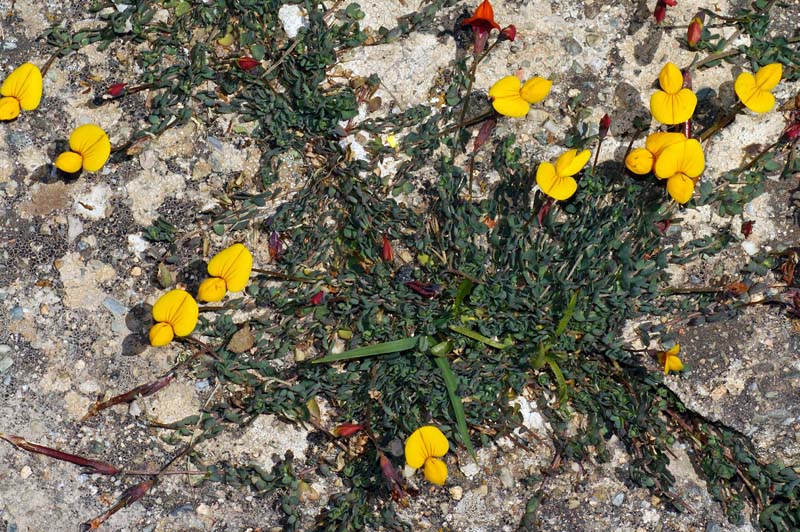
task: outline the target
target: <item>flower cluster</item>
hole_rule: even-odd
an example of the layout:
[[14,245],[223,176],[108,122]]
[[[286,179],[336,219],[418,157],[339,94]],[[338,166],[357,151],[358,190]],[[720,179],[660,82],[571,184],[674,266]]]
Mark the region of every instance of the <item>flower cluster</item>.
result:
[[[209,262],[207,269],[210,276],[199,287],[197,300],[212,302],[221,300],[228,291],[236,292],[244,289],[252,271],[253,258],[251,253],[244,245],[237,243],[217,253]],[[177,289],[169,292],[160,297],[153,307],[152,314],[155,324],[150,330],[149,336],[151,345],[155,347],[166,345],[176,337],[187,336],[193,331],[198,321],[199,309],[197,301],[186,291]]]
[[764,113],[769,111],[775,106],[775,99],[771,92],[777,85],[780,81],[782,76],[782,65],[779,63],[771,63],[763,67],[754,75],[747,72],[742,72],[735,81],[734,88],[735,92],[742,103],[749,109],[758,113]]
[[[74,129],[69,138],[70,151],[61,153],[56,160],[55,166],[66,173],[75,173],[81,170],[96,172],[106,163],[110,155],[111,147],[108,136],[100,127],[93,124],[87,124]],[[21,110],[28,111],[35,110],[40,104],[43,91],[43,79],[42,74],[38,67],[30,63],[24,63],[15,69],[4,81],[0,89],[0,120],[12,120],[18,117]]]
[[490,89],[488,94],[492,101],[493,108],[502,115],[512,117],[521,117],[527,115],[531,105],[543,100],[548,94],[552,85],[552,81],[539,77],[534,77],[528,80],[524,84],[515,76],[506,76],[495,83]]
[[632,172],[639,175],[645,175],[652,172],[658,179],[667,181],[667,190],[671,197],[679,203],[684,204],[690,200],[697,182],[705,167],[705,160],[702,148],[697,139],[687,139],[683,133],[671,132],[656,132],[647,137],[644,148],[638,148],[631,151],[625,160],[626,167]]
[[551,162],[543,162],[538,166],[536,174],[536,182],[541,191],[555,200],[565,200],[571,197],[577,190],[577,183],[573,176],[580,172],[587,163],[591,155],[589,149],[579,152],[575,149],[571,149],[559,156],[554,166]]

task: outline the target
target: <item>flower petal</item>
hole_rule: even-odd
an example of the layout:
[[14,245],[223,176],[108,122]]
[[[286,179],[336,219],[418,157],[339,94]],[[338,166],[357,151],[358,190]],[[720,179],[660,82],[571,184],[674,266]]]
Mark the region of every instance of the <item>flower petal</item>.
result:
[[432,457],[426,460],[424,472],[425,478],[430,482],[437,485],[444,485],[448,474],[447,466],[443,461]]
[[665,376],[671,371],[683,371],[684,367],[681,360],[676,356],[667,355],[664,366],[664,370]]
[[86,171],[95,172],[99,170],[106,162],[110,155],[111,147],[109,139],[107,135],[100,127],[93,124],[85,124],[75,129],[70,136],[69,140],[70,148],[75,152],[83,156],[83,167]]
[[698,178],[703,173],[705,166],[705,160],[702,146],[697,139],[688,139],[684,144],[684,148],[683,163],[680,168],[681,172],[694,179]]
[[685,204],[691,199],[695,185],[695,181],[682,173],[678,173],[667,179],[667,191],[672,198],[677,202],[681,204]]
[[556,174],[560,177],[566,177],[576,175],[586,164],[591,156],[591,152],[588,150],[584,150],[579,152],[575,149],[570,149],[559,156],[555,164]]
[[55,162],[55,166],[62,171],[69,173],[75,173],[81,170],[83,162],[81,155],[71,151],[60,153]]
[[678,173],[682,173],[691,178],[696,178],[700,176],[704,169],[705,161],[702,147],[697,139],[689,139],[682,142],[673,144],[663,149],[656,161],[654,167],[654,174],[660,179],[667,179]]
[[26,110],[32,110],[39,106],[42,95],[42,76],[40,70],[34,65],[30,63],[24,63],[15,69],[5,80],[0,88],[0,93],[3,96],[12,96],[19,100],[21,109]]
[[521,97],[528,103],[533,104],[543,100],[548,94],[552,85],[552,81],[541,77],[533,77],[525,82],[522,86],[520,92]]
[[175,289],[163,295],[155,304],[152,310],[152,314],[155,321],[167,323],[171,325],[176,336],[185,336],[191,333],[196,325],[199,314],[199,308],[196,302],[185,290]]
[[149,332],[149,340],[151,345],[155,347],[159,347],[170,343],[174,337],[174,332],[171,326],[167,323],[159,322],[152,326]]
[[18,117],[21,109],[19,101],[14,97],[10,96],[0,98],[0,120],[12,120]]
[[494,21],[494,16],[493,9],[489,1],[490,0],[484,0],[476,9],[473,16],[464,20],[461,25],[465,26],[469,25],[483,27],[488,29],[492,28],[500,30],[500,26]]
[[253,258],[249,250],[242,243],[237,243],[219,252],[209,261],[208,268],[209,275],[221,278],[225,280],[227,290],[236,292],[242,290],[247,284],[252,270]]
[[502,78],[492,85],[487,95],[492,98],[501,98],[513,96],[519,96],[521,85],[520,80],[515,76],[507,76]]
[[780,81],[782,76],[782,65],[779,63],[771,63],[758,70],[755,75],[755,83],[758,89],[765,91],[770,91],[775,88]]
[[210,277],[202,282],[198,289],[197,299],[200,301],[211,302],[216,302],[222,300],[226,293],[226,285],[225,280],[219,277]]
[[655,91],[651,97],[650,104],[651,113],[654,118],[663,124],[672,125],[684,122],[691,118],[696,107],[697,99],[695,94],[690,89],[681,89],[674,94],[669,94],[663,91]]
[[655,132],[648,136],[645,143],[646,149],[651,152],[654,158],[657,158],[661,151],[668,146],[680,142],[685,141],[686,137],[682,133],[672,132]]
[[670,94],[674,94],[681,90],[683,83],[683,75],[678,67],[671,62],[667,62],[659,74],[659,83],[663,91]]
[[557,200],[563,200],[567,199],[573,195],[577,189],[577,182],[571,177],[560,177],[556,175],[555,167],[549,162],[542,162],[537,169],[536,180],[537,184],[543,193]]
[[488,94],[493,100],[492,105],[497,112],[505,116],[516,117],[521,117],[526,115],[529,110],[529,104],[521,97],[520,92],[521,81],[514,76],[506,76],[495,83],[490,89]]
[[679,354],[680,350],[680,344],[676,344],[664,353],[667,355],[676,356]]
[[653,154],[649,150],[642,148],[638,148],[631,151],[625,159],[625,166],[632,172],[639,175],[645,175],[652,171],[654,160]]
[[430,457],[441,457],[449,450],[449,444],[445,436],[437,427],[431,426],[423,426],[412,433],[406,442],[405,447],[405,453],[406,461],[410,467],[417,469],[421,467]]

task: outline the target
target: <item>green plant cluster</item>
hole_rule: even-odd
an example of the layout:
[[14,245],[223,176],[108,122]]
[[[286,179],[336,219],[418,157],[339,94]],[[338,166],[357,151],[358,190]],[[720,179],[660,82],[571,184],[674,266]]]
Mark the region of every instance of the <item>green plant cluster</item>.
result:
[[[416,428],[433,420],[456,445],[489,445],[494,437],[510,433],[521,421],[508,399],[531,389],[555,426],[560,452],[567,459],[608,458],[603,441],[615,434],[633,454],[630,478],[683,508],[667,466],[667,449],[677,438],[702,439],[693,453],[714,497],[723,502],[731,521],[741,520],[744,499],[757,501],[762,528],[781,531],[799,525],[800,482],[792,470],[777,464],[760,464],[741,437],[688,411],[637,353],[630,352],[619,337],[627,320],[698,310],[710,301],[702,295],[667,299],[662,292],[666,266],[724,249],[731,235],[719,235],[678,248],[665,244],[659,225],[674,216],[653,184],[626,175],[622,166],[606,165],[586,171],[575,197],[537,218],[545,200],[530,197],[533,168],[510,135],[493,140],[491,163],[502,183],[481,202],[464,199],[468,174],[443,152],[453,146],[450,110],[436,112],[422,106],[357,126],[371,132],[405,131],[400,148],[409,158],[388,182],[371,171],[389,149],[372,144],[370,162],[341,158],[339,123],[356,115],[360,94],[351,85],[332,83],[326,73],[341,52],[367,41],[356,22],[363,15],[355,4],[333,11],[311,1],[303,2],[310,24],[294,41],[284,38],[277,16],[281,0],[215,0],[210,2],[162,1],[173,24],[153,23],[156,7],[146,1],[120,12],[112,2],[97,2],[92,11],[102,13],[107,26],[71,35],[62,28],[51,30],[49,39],[59,50],[74,50],[96,41],[104,48],[118,42],[147,43],[136,58],[154,95],[138,136],[157,133],[206,114],[233,113],[256,126],[250,137],[263,149],[261,193],[233,193],[229,209],[218,212],[212,226],[218,234],[253,226],[281,243],[275,265],[284,277],[261,274],[246,291],[269,318],[251,320],[257,346],[256,355],[239,354],[222,347],[193,367],[195,377],[217,381],[227,392],[199,414],[171,427],[180,435],[199,425],[204,431],[197,441],[220,434],[227,425],[243,426],[264,413],[304,423],[313,422],[311,402],[322,397],[332,406],[337,420],[368,425],[382,449],[394,449]],[[406,529],[395,514],[373,449],[352,457],[339,473],[346,486],[315,520],[319,530],[359,530],[367,525]],[[262,496],[277,492],[288,531],[299,527],[298,475],[289,454],[269,472],[233,463],[209,467],[208,479],[251,487]],[[325,161],[322,167],[308,166],[305,188],[264,221],[255,216],[273,194],[278,156],[291,150],[304,155],[309,147]],[[748,185],[735,194],[701,189],[701,202],[715,203],[723,215],[740,213],[743,203],[759,193],[767,162],[741,177]],[[298,352],[326,354],[341,344],[354,348],[396,341],[395,349],[327,364],[295,359]],[[440,0],[401,20],[397,28],[381,32],[380,43],[429,26],[439,9],[451,3]],[[241,326],[223,311],[213,320],[201,320],[201,333],[217,345],[225,345]],[[757,40],[745,54],[757,61],[797,61],[781,44],[757,52],[767,41]],[[164,219],[146,231],[149,239],[173,245],[181,229]],[[445,93],[449,104],[458,104],[467,68],[461,60]],[[384,235],[408,258],[387,261],[379,253]],[[393,199],[398,192],[416,192],[426,208],[410,208]],[[669,331],[660,323],[642,328],[644,339],[669,339]],[[569,421],[577,413],[588,421],[576,436],[567,436]],[[231,56],[219,57],[216,42],[233,32]],[[262,62],[254,71],[237,68],[235,58],[245,55]],[[587,144],[585,129],[574,128],[567,145]],[[535,522],[535,495],[525,522]],[[232,299],[225,309],[240,308],[245,299]],[[747,27],[757,39],[764,36],[760,26]],[[321,291],[326,292],[320,305],[311,300]],[[700,428],[689,435],[683,425]],[[316,470],[332,474],[322,462]]]

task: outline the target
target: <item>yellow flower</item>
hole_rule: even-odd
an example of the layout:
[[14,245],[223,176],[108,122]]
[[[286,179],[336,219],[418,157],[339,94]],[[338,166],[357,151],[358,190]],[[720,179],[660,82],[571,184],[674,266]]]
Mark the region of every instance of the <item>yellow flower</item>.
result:
[[680,345],[677,344],[667,351],[658,352],[658,362],[664,366],[664,374],[667,375],[671,371],[677,372],[683,370],[683,365],[679,357],[677,356],[680,351]]
[[577,190],[577,183],[573,176],[582,170],[588,161],[591,154],[589,150],[579,152],[574,148],[565,152],[559,157],[554,165],[548,162],[541,163],[537,169],[536,180],[538,186],[547,195],[557,200],[565,200],[572,196]]
[[202,282],[198,291],[198,299],[202,301],[213,302],[221,300],[227,291],[237,292],[242,290],[246,286],[252,270],[253,258],[249,250],[241,244],[237,243],[219,252],[209,261],[208,272],[211,277]]
[[763,113],[772,109],[775,103],[775,98],[770,92],[780,81],[782,74],[782,65],[779,63],[772,63],[763,67],[754,75],[743,71],[736,79],[734,87],[736,93],[739,98],[746,107],[754,112]]
[[149,337],[151,345],[156,347],[166,345],[176,336],[187,336],[193,331],[198,321],[199,311],[198,304],[190,294],[183,290],[175,289],[161,296],[152,308],[152,314],[156,324],[149,330]]
[[682,142],[678,142],[665,147],[660,153],[654,165],[653,171],[658,179],[667,179],[667,191],[674,200],[682,204],[688,202],[692,195],[694,187],[705,167],[705,161],[702,147],[697,139],[686,139]]
[[537,103],[545,98],[549,92],[552,85],[552,81],[539,77],[533,77],[523,84],[516,76],[507,76],[496,82],[490,89],[488,94],[493,100],[492,105],[497,112],[503,115],[513,117],[521,117],[527,114],[531,104]]
[[41,100],[42,94],[42,75],[38,67],[30,63],[24,63],[13,71],[5,80],[0,88],[0,120],[11,120],[17,117],[21,110],[31,111],[37,108]]
[[645,148],[638,148],[631,151],[625,160],[626,167],[632,172],[639,175],[644,175],[651,172],[659,154],[668,146],[687,139],[682,133],[668,132],[657,132],[648,136],[645,143]]
[[75,129],[71,134],[69,140],[70,151],[61,153],[57,158],[55,164],[57,168],[68,173],[75,173],[82,169],[91,172],[95,172],[101,169],[110,156],[111,146],[108,136],[99,126],[92,124],[86,124]]
[[679,124],[690,119],[696,107],[697,99],[694,93],[689,88],[683,88],[683,75],[675,64],[668,62],[662,69],[659,76],[659,83],[662,90],[657,91],[651,96],[650,107],[652,116],[658,121],[667,125]]
[[405,445],[405,456],[407,464],[414,469],[418,469],[424,465],[424,473],[427,480],[438,485],[443,485],[447,477],[447,465],[437,457],[445,456],[449,448],[449,444],[445,436],[436,426],[423,426],[412,433]]

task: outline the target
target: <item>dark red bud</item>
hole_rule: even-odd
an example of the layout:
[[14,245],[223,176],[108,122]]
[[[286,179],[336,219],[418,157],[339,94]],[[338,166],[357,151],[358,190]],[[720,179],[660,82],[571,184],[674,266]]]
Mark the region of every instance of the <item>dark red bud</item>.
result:
[[125,93],[127,84],[125,83],[117,83],[110,86],[107,90],[107,94],[109,94],[112,98],[116,98],[120,97]]
[[665,19],[666,13],[666,4],[661,0],[659,0],[657,4],[653,13],[655,19],[657,23],[661,23]]
[[242,57],[235,60],[237,64],[242,70],[248,71],[257,67],[262,63],[252,58],[248,57]]
[[513,24],[506,27],[501,30],[498,39],[499,41],[503,41],[507,40],[510,41],[514,41],[517,33],[516,27]]
[[349,437],[364,429],[362,425],[350,423],[345,423],[338,426],[333,432],[336,435],[342,437]]
[[800,138],[800,122],[796,122],[791,124],[785,129],[785,133],[786,137],[789,141],[793,141]]
[[320,291],[316,293],[310,298],[310,303],[314,305],[321,305],[323,301],[324,297],[324,291]]
[[476,152],[489,138],[497,123],[496,118],[490,118],[483,123],[474,141],[473,152]]
[[393,249],[389,240],[385,234],[383,237],[382,249],[381,254],[382,259],[387,262],[391,262],[394,260],[394,256]]
[[283,244],[280,235],[277,231],[273,231],[270,235],[268,241],[268,249],[270,256],[273,261],[279,261],[283,253]]
[[741,226],[741,231],[744,237],[744,238],[748,238],[752,233],[754,222],[755,221],[749,220],[748,221],[744,221]]
[[677,6],[677,0],[663,0],[664,3],[668,6],[673,7]]
[[610,116],[606,113],[600,120],[599,125],[599,130],[598,134],[600,140],[603,140],[607,135],[611,125],[611,120]]

